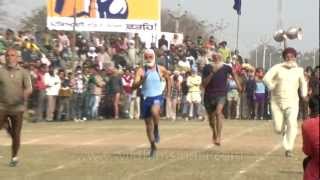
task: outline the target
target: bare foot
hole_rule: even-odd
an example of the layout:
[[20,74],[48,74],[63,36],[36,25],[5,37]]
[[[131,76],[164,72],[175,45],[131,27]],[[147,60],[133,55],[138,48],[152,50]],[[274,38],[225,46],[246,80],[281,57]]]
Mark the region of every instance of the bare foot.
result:
[[220,138],[217,138],[215,142],[214,140],[214,144],[218,146],[222,145],[221,144],[221,142]]
[[212,138],[213,144],[216,144],[217,140],[217,139],[213,134]]

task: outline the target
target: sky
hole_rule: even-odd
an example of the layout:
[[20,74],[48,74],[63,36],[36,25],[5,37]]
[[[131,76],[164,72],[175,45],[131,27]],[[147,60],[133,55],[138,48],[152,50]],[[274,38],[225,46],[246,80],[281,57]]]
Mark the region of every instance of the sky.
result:
[[[276,30],[278,18],[277,8],[278,0],[242,0],[242,14],[240,18],[239,45],[240,54],[248,55],[249,50],[253,49],[263,41],[265,41],[272,45],[280,46],[272,38],[273,34]],[[319,0],[283,0],[283,19],[284,29],[287,29],[292,26],[301,27],[303,30],[303,40],[289,40],[288,45],[297,49],[302,52],[319,47]],[[229,26],[219,38],[221,38],[227,41],[231,49],[235,48],[236,33],[237,27],[237,14],[232,8],[234,0],[162,0],[162,8],[172,9],[173,10],[177,8],[177,3],[181,3],[183,9],[196,16],[199,20],[203,20],[213,24],[223,19]],[[46,4],[46,0],[4,0],[7,2],[5,5],[8,12],[9,10],[12,23],[13,23],[18,19],[29,14],[33,10]]]
[[[261,44],[261,41],[266,41],[275,46],[279,46],[280,45],[273,40],[273,34],[277,28],[278,17],[277,8],[278,0],[242,0],[242,13],[240,17],[239,44],[239,48],[240,52],[247,54],[249,50],[254,48],[257,44]],[[288,42],[288,46],[292,46],[302,52],[308,50],[319,47],[319,0],[283,0],[283,26],[285,30],[292,26],[301,27],[303,30],[303,40],[291,40]],[[202,20],[206,20],[210,23],[215,23],[221,19],[230,24],[223,34],[222,38],[228,41],[229,47],[233,49],[236,43],[237,19],[236,11],[234,11],[232,7],[234,2],[233,0],[163,0],[162,4],[164,8],[176,8],[178,2],[181,2],[183,8],[197,17]]]

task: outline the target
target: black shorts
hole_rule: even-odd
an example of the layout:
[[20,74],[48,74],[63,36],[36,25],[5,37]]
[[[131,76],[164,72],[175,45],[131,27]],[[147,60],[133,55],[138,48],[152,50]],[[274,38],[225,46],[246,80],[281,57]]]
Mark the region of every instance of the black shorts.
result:
[[226,96],[205,96],[204,99],[204,105],[206,109],[207,113],[211,113],[215,111],[217,107],[218,104],[224,105],[226,101]]

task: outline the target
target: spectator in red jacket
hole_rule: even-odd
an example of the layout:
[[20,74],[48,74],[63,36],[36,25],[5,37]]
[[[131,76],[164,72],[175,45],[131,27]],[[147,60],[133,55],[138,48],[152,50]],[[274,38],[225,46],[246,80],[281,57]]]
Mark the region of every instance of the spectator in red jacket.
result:
[[47,86],[45,85],[44,78],[45,73],[48,72],[48,68],[46,64],[41,64],[37,72],[36,73],[36,77],[34,86],[36,98],[37,105],[36,109],[36,113],[34,117],[33,122],[42,121],[43,119],[43,112],[45,111],[46,105],[45,107],[46,90]]
[[131,69],[127,67],[128,68],[124,69],[124,73],[121,78],[122,82],[123,90],[124,90],[124,94],[126,97],[126,101],[124,107],[124,112],[125,112],[127,116],[129,116],[130,104],[131,104],[132,92],[132,87],[134,79],[132,72],[131,74]]
[[311,111],[310,118],[304,121],[302,127],[303,147],[303,151],[307,156],[303,162],[304,172],[304,180],[318,180],[320,179],[320,175],[319,171],[320,167],[320,158],[319,153],[320,149],[319,136],[319,129],[320,125],[319,116],[319,103],[320,99],[318,95],[317,97],[312,97],[309,102],[309,106]]

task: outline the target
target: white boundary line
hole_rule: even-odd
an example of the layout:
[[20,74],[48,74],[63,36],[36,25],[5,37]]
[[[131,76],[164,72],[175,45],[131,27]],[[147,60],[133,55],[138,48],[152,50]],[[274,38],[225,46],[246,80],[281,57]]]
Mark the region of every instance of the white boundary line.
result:
[[[33,172],[26,175],[25,178],[27,178],[27,179],[34,176],[40,175],[45,173],[54,172],[64,168],[67,166],[70,166],[76,163],[78,163],[78,161],[71,161],[71,162],[57,166],[57,167],[41,171]],[[80,144],[74,145],[67,147],[56,149],[51,151],[47,151],[44,153],[49,153],[63,150],[67,149],[71,149],[77,147],[79,147],[85,145],[92,145],[102,141],[109,140],[113,139],[115,137],[108,137],[106,138],[100,138],[92,141],[86,142]],[[127,135],[132,133],[134,132],[125,132],[127,133],[119,134],[118,133],[117,138],[118,136]]]
[[[223,143],[228,142],[234,139],[235,138],[239,137],[247,133],[251,132],[255,129],[257,128],[249,128],[245,130],[240,132],[240,133],[237,134],[233,136],[231,136],[222,141]],[[202,148],[205,150],[207,150],[212,148],[216,145],[212,144],[209,144],[205,146]]]
[[[49,169],[42,171],[35,172],[27,174],[26,177],[27,178],[40,175],[46,173],[53,172],[66,168],[68,166],[72,166],[74,164],[78,163],[78,161],[71,161],[71,162],[57,166],[57,167]],[[130,151],[134,151],[140,148],[147,147],[148,144],[144,143],[139,145],[138,145],[133,148],[129,149],[129,152]],[[169,138],[164,139],[162,142],[166,142],[180,137],[185,133],[181,133],[179,134]],[[82,145],[89,145],[94,144],[91,142],[99,142],[102,140],[100,139],[90,142],[81,144]],[[116,152],[117,153],[122,153],[128,151],[128,150],[125,150]],[[133,133],[131,132],[128,132],[120,135],[125,135]],[[67,148],[73,148],[81,145],[75,145]],[[50,152],[55,152],[53,151],[47,151]],[[197,131],[199,131],[198,128]],[[104,138],[103,140],[105,140]],[[66,149],[65,147],[64,149]]]
[[[57,138],[63,136],[61,135],[51,135],[47,136],[39,138],[32,139],[21,143],[21,145],[24,145],[33,144],[33,143],[45,140],[53,138]],[[11,142],[7,142],[7,143],[2,144],[2,146],[11,146]]]
[[276,151],[281,148],[281,144],[276,144],[271,150],[267,152],[262,156],[254,161],[254,162],[250,164],[246,167],[241,169],[238,173],[233,176],[231,180],[235,180],[241,177],[241,175],[245,174],[246,173],[251,170],[251,169],[255,167],[261,162],[266,160],[270,155]]
[[[130,175],[126,178],[124,179],[130,180],[135,177],[143,174],[145,175],[155,170],[160,169],[163,167],[176,162],[183,160],[183,159],[179,158],[181,159],[175,159],[168,161],[164,163],[159,164],[159,165],[152,168],[147,169],[142,171],[137,172]],[[246,129],[237,134],[233,136],[231,136],[225,139],[224,142],[227,142],[232,140],[233,139],[243,135],[254,130],[255,129],[259,128],[257,126],[255,127]],[[193,153],[197,153],[205,151],[213,147],[213,146],[214,145],[211,144],[207,145],[199,151]]]
[[[147,143],[143,143],[141,144],[131,148],[115,152],[114,154],[120,154],[128,151],[131,152],[136,150],[140,148],[144,148],[148,147],[149,144]],[[186,133],[182,133],[175,135],[172,137],[166,138],[160,141],[160,143],[162,143],[178,138],[184,135]]]
[[[71,161],[71,162],[57,166],[57,167],[41,171],[30,173],[25,176],[27,178],[39,175],[46,173],[53,172],[66,168],[66,166],[71,166],[74,164],[78,163],[78,161]],[[177,162],[183,159],[174,159],[172,160],[167,162],[146,170],[142,171],[129,175],[129,177],[127,179],[129,180],[141,174],[146,174],[153,171],[161,168],[168,165],[169,164]],[[261,126],[255,126],[257,127],[249,128],[233,136],[231,136],[225,139],[224,142],[227,142],[235,138],[252,131]],[[162,142],[165,142],[182,136],[186,133],[181,133],[179,134],[174,136],[163,140]],[[146,143],[142,143],[144,144],[137,145],[135,148],[131,149],[131,151],[144,147],[148,146],[147,145]],[[200,152],[205,151],[213,147],[214,146],[210,144],[206,146],[200,151],[197,152]],[[97,139],[99,140],[94,140],[95,143],[105,140],[106,139]],[[87,145],[94,144],[94,143],[90,142],[86,143],[81,144],[83,145]],[[73,148],[78,146],[80,145],[76,145],[72,146],[67,148]],[[123,135],[132,133],[133,132],[130,132],[122,134]],[[203,129],[198,129],[194,132],[199,131]],[[121,153],[122,151],[118,152],[116,153]]]
[[[107,137],[101,138],[86,142],[80,143],[81,144],[76,144],[64,147],[57,148],[52,150],[46,151],[43,153],[50,153],[59,151],[63,150],[70,149],[77,147],[89,145],[94,145],[100,142],[105,141],[111,140],[114,139],[114,136],[109,136]],[[131,134],[134,132],[128,132],[124,133],[115,135],[117,137],[125,135]]]

